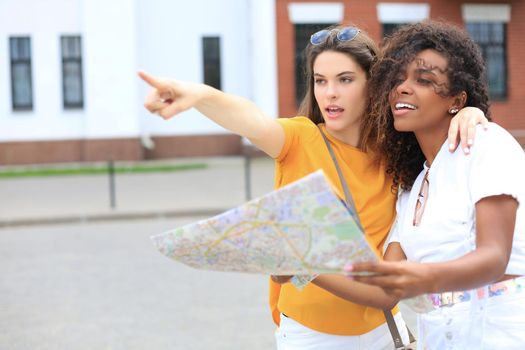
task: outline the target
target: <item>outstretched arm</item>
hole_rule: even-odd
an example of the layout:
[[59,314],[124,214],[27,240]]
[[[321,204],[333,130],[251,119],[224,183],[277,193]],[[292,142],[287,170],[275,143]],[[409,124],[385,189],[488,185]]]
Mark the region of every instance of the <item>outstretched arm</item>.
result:
[[207,85],[155,77],[141,71],[138,76],[153,88],[146,98],[144,105],[150,112],[158,114],[165,119],[169,119],[178,114],[191,108],[195,108],[211,120],[223,127],[241,136],[247,137],[253,144],[273,158],[278,156],[284,144],[285,139],[284,130],[276,120],[266,115],[253,103],[245,98],[224,93]]

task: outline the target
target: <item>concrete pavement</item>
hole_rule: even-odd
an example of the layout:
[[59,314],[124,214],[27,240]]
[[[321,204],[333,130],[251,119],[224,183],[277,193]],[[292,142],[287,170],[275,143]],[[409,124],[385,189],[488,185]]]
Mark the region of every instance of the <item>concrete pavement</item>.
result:
[[[248,349],[261,350],[274,348],[273,326],[267,304],[267,276],[199,271],[174,262],[161,255],[152,245],[149,236],[232,208],[246,200],[245,163],[242,157],[166,160],[157,163],[206,163],[206,168],[163,173],[117,174],[115,179],[116,189],[116,208],[110,208],[108,177],[104,175],[0,179],[0,320],[0,349],[24,350],[29,349],[160,349]],[[250,165],[252,198],[272,190],[273,185],[273,161],[268,158],[253,158]]]
[[[197,158],[155,162],[163,164],[192,163],[207,164],[205,168],[160,173],[117,174],[115,178],[116,197],[116,208],[110,208],[109,179],[107,175],[37,177],[6,179],[0,179],[0,227],[18,226],[36,224],[78,222],[161,217],[210,216],[239,205],[246,200],[246,190],[245,161],[244,157],[221,157],[217,158]],[[265,157],[251,158],[250,167],[250,175],[252,197],[257,197],[271,190],[273,186],[274,170],[272,159]]]
[[66,224],[44,226],[12,227],[0,229],[0,331],[0,350],[174,350],[234,350],[239,349],[262,350],[275,348],[273,332],[275,328],[271,319],[267,302],[268,276],[196,270],[170,260],[158,252],[150,241],[149,236],[200,219],[193,217],[181,219],[157,219]]

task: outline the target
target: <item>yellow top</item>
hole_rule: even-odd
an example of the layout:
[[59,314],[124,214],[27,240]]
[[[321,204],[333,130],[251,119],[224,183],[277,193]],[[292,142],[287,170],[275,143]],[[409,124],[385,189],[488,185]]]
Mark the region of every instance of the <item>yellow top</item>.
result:
[[[274,321],[279,324],[279,312],[283,313],[309,328],[326,333],[340,335],[360,335],[370,331],[385,322],[382,310],[355,304],[340,298],[311,283],[300,292],[290,283],[280,285],[270,281],[270,305]],[[324,124],[320,124],[322,129],[330,142],[353,197],[360,220],[364,228],[366,238],[379,256],[384,242],[395,217],[395,196],[391,191],[392,179],[386,175],[383,167],[374,166],[369,156],[355,147],[345,144],[326,133]],[[344,193],[334,165],[323,139],[316,125],[306,117],[277,119],[285,130],[285,144],[276,161],[275,187],[279,188],[319,169],[323,169],[324,173],[338,189],[340,194]]]

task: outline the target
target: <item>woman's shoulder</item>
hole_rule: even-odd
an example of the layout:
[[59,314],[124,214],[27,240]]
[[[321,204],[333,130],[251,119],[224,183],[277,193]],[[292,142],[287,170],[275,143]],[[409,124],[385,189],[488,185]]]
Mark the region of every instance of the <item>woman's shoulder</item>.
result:
[[282,124],[289,125],[296,127],[313,128],[311,127],[316,128],[315,124],[312,120],[305,116],[297,116],[293,117],[281,117],[277,119],[278,122]]
[[281,125],[285,131],[286,135],[290,136],[310,139],[314,135],[318,134],[318,128],[316,124],[311,120],[304,116],[295,116],[297,117],[285,118],[278,118],[277,120]]
[[483,142],[492,142],[496,140],[519,146],[519,144],[513,136],[504,128],[498,124],[493,122],[489,122],[488,126],[486,129],[481,125],[476,126],[476,138],[475,143]]
[[490,150],[499,154],[508,156],[510,155],[523,156],[524,154],[522,146],[518,142],[505,128],[495,123],[491,122],[486,130],[479,124],[476,129],[476,134],[472,151],[474,156],[477,153],[484,153]]
[[468,167],[465,171],[459,173],[468,177],[468,185],[473,203],[475,203],[481,199],[486,197],[503,194],[507,194],[519,199],[520,202],[525,199],[525,188],[522,181],[525,177],[525,153],[522,147],[512,135],[502,127],[494,123],[490,123],[487,129],[477,128],[475,140],[470,155],[465,155],[460,151],[458,156]]

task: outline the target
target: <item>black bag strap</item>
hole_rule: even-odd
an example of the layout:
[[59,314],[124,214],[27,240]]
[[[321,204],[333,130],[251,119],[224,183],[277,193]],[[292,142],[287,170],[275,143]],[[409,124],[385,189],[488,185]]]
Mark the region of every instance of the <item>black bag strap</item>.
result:
[[[383,312],[385,316],[386,321],[393,340],[394,341],[395,349],[406,349],[405,345],[404,345],[402,340],[398,329],[392,314],[391,310],[384,309]],[[409,331],[408,329],[407,327],[407,331]],[[409,334],[411,334],[410,331]]]
[[[345,203],[350,213],[354,219],[356,223],[364,234],[364,231],[356,211],[356,207],[352,196],[345,179],[340,168],[334,152],[326,136],[319,125],[317,125],[327,147],[335,167],[344,192],[345,198]],[[396,350],[399,349],[405,349],[405,345],[403,343],[398,329],[392,314],[390,310],[383,310],[387,324],[393,339]]]

